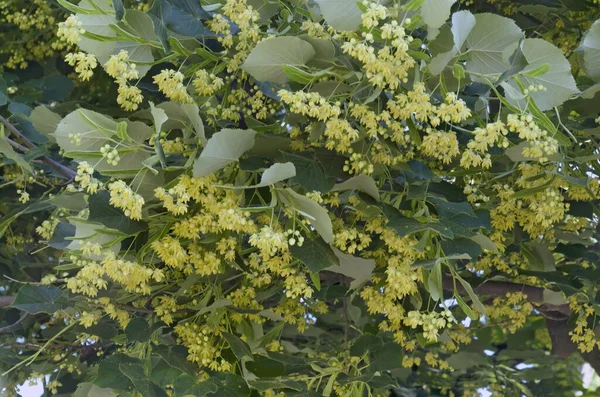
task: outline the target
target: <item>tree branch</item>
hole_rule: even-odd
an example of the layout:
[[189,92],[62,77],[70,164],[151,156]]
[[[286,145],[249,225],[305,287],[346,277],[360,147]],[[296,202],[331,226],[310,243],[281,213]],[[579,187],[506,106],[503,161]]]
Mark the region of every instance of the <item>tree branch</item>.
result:
[[0,296],[0,308],[9,307],[12,305],[15,299],[15,297],[13,296]]
[[30,314],[25,312],[19,319],[12,324],[0,328],[0,334],[12,332],[18,329],[21,323],[27,319],[30,315],[28,315]]
[[[7,119],[0,115],[0,122],[5,125],[8,131],[20,139],[24,144],[24,146],[18,144],[18,143],[9,140],[9,143],[15,147],[25,152],[26,152],[35,147],[35,144],[26,137],[11,123]],[[44,157],[40,160],[45,163],[51,167],[55,169],[70,180],[76,176],[76,172],[73,170],[48,157]]]
[[[508,282],[496,281],[487,281],[474,288],[474,292],[479,295],[494,297],[504,296],[508,293],[514,293],[519,292],[526,295],[528,301],[542,305],[539,308],[550,316],[558,316],[562,318],[570,316],[571,312],[568,304],[555,305],[544,303],[544,288],[527,285]],[[449,291],[454,291],[454,281],[452,275],[443,275],[443,289]],[[460,283],[456,283],[456,287],[461,294],[466,293],[466,291]]]

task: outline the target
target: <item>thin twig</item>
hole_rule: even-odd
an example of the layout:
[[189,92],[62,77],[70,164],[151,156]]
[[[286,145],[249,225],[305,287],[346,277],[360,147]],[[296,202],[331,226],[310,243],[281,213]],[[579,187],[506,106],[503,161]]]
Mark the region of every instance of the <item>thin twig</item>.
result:
[[0,334],[12,332],[19,328],[20,324],[24,321],[29,317],[29,313],[24,313],[19,319],[12,324],[0,328]]
[[36,146],[26,137],[11,123],[5,118],[4,117],[0,115],[0,122],[5,125],[8,130],[17,137],[24,142],[25,146],[26,146],[30,149]]
[[6,139],[10,145],[19,150],[26,152],[29,150],[28,148],[18,143],[7,137]]

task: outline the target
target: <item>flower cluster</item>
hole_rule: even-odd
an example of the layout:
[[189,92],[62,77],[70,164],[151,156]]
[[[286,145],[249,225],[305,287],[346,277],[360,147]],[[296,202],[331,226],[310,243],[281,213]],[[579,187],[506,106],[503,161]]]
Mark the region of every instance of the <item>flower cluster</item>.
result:
[[78,20],[76,16],[72,14],[65,21],[58,24],[57,36],[66,42],[70,44],[77,44],[81,39],[81,35],[86,31],[81,27],[83,26],[82,22]]
[[126,216],[132,219],[137,220],[141,219],[142,215],[142,208],[144,204],[144,200],[142,196],[135,193],[122,179],[109,184],[108,187],[110,194],[110,204],[123,210],[125,215]]
[[118,54],[110,56],[109,60],[105,63],[104,67],[108,75],[114,78],[118,86],[118,90],[117,103],[126,110],[130,111],[134,111],[138,109],[139,104],[144,100],[140,90],[137,86],[129,84],[129,80],[134,80],[139,78],[139,73],[135,64],[129,61],[129,53],[125,50],[120,50]]
[[541,162],[548,162],[548,156],[552,155],[558,152],[558,141],[549,135],[547,131],[541,129],[535,122],[532,115],[528,114],[517,115],[515,114],[508,115],[506,124],[509,130],[518,134],[520,138],[529,142],[529,146],[525,147],[522,152],[524,156],[536,159]]
[[159,90],[167,96],[170,100],[181,103],[191,103],[192,99],[188,93],[186,87],[183,83],[184,79],[183,73],[170,69],[165,69],[153,77],[154,83],[158,85]]
[[76,53],[68,53],[65,57],[65,62],[71,66],[75,66],[75,72],[79,73],[79,78],[83,81],[89,80],[93,75],[93,71],[97,66],[97,60],[95,56],[91,54],[87,54],[83,52],[78,52]]
[[201,69],[196,72],[195,77],[192,82],[192,84],[199,95],[206,96],[210,96],[223,87],[224,83],[223,79],[214,75],[215,74],[209,74],[205,69]]
[[75,182],[79,183],[80,190],[85,190],[87,193],[92,194],[96,193],[98,190],[103,189],[103,184],[97,179],[93,176],[94,170],[89,163],[83,161],[78,164],[77,170],[77,174],[75,177]]

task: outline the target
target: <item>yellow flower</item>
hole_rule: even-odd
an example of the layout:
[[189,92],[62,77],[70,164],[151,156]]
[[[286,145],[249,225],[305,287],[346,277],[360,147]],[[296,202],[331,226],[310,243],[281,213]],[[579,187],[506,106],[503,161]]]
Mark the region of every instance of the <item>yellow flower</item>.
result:
[[81,39],[81,35],[86,32],[82,27],[82,23],[78,20],[76,16],[72,14],[65,21],[58,24],[59,27],[57,32],[57,36],[66,42],[70,44],[77,44]]
[[143,197],[137,194],[122,180],[119,180],[108,185],[110,193],[110,199],[109,203],[114,206],[123,210],[125,215],[126,216],[132,219],[137,220],[141,219],[142,215],[142,208],[144,204],[144,200]]
[[65,57],[65,62],[74,67],[76,72],[79,73],[79,78],[83,81],[89,80],[93,75],[93,71],[97,66],[97,61],[94,55],[81,52],[76,53],[68,53]]
[[186,87],[183,83],[184,76],[181,72],[170,69],[165,69],[153,77],[154,83],[158,85],[159,90],[164,93],[167,97],[173,101],[181,103],[191,103],[192,99],[187,92]]

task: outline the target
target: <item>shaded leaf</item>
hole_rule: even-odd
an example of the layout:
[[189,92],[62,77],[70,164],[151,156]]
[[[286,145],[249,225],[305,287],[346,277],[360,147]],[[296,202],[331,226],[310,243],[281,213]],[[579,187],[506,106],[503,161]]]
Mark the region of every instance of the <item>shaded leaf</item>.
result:
[[375,268],[375,261],[371,259],[364,259],[347,254],[335,248],[332,249],[339,260],[339,265],[329,266],[325,270],[341,274],[353,279],[353,280],[350,286],[352,289],[356,289],[363,284],[370,280],[372,273]]
[[339,259],[329,245],[322,238],[318,237],[312,240],[306,239],[302,246],[294,245],[289,248],[294,258],[300,260],[313,273],[318,273],[319,271],[331,266],[339,265]]
[[252,360],[252,352],[248,344],[241,339],[236,336],[226,332],[223,335],[236,357],[240,360],[248,359]]
[[341,183],[336,184],[331,190],[333,191],[358,190],[368,194],[376,200],[380,201],[379,189],[376,184],[373,178],[367,175],[361,174],[349,179]]
[[151,330],[147,322],[144,318],[140,317],[135,317],[129,321],[125,329],[125,333],[127,337],[130,342],[144,342],[148,341],[151,335]]
[[144,397],[168,397],[167,393],[149,379],[147,375],[145,374],[143,366],[137,363],[119,363],[118,366],[119,370],[132,382],[136,390]]
[[60,288],[53,286],[43,286],[27,284],[20,288],[11,307],[34,314],[37,313],[49,313],[51,314],[71,306],[66,296],[65,296]]
[[[330,191],[334,184],[333,179],[327,177],[322,165],[313,155],[309,153],[305,156],[298,153],[281,152],[285,160],[293,163],[296,169],[296,175],[292,178],[291,182],[300,184],[304,189],[310,192],[315,191],[323,193]],[[306,157],[310,154],[311,158]]]
[[125,216],[122,210],[110,205],[110,194],[107,190],[102,190],[93,195],[88,198],[89,212],[88,220],[92,222],[97,222],[102,224],[108,228],[117,230],[125,234],[130,235],[136,234],[147,229],[147,224],[142,221],[137,221]]

